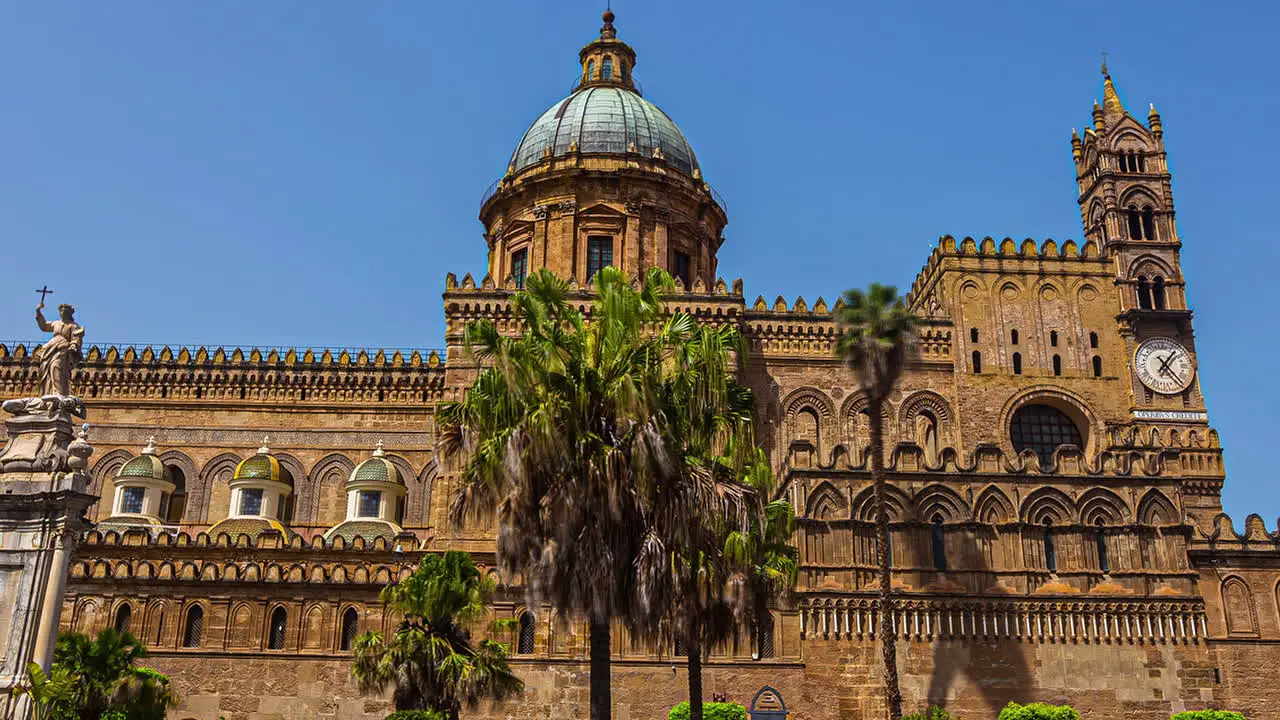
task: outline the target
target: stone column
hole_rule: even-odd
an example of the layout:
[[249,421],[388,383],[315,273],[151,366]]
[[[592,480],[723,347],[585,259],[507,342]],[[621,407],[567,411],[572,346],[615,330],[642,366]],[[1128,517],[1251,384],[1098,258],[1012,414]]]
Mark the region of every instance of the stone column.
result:
[[33,661],[47,670],[52,659],[74,540],[90,526],[83,513],[97,499],[86,492],[90,479],[86,462],[92,450],[82,430],[78,438],[73,435],[73,417],[84,417],[83,405],[78,398],[50,394],[43,397],[6,401],[2,408],[14,416],[5,421],[7,440],[0,457],[0,568],[0,719],[23,720],[31,715],[27,698],[15,695],[16,688],[25,683],[27,665]]

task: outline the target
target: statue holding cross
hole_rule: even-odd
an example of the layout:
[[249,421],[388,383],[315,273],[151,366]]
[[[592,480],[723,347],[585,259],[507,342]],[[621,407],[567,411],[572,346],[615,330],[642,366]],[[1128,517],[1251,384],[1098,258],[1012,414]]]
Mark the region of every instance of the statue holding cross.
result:
[[47,321],[42,313],[46,296],[53,292],[45,286],[36,291],[41,296],[35,314],[38,327],[43,331],[53,333],[52,337],[36,350],[32,357],[38,364],[39,391],[41,396],[54,395],[66,397],[71,395],[71,374],[80,361],[83,343],[84,329],[74,321],[75,308],[67,303],[59,306],[59,320]]

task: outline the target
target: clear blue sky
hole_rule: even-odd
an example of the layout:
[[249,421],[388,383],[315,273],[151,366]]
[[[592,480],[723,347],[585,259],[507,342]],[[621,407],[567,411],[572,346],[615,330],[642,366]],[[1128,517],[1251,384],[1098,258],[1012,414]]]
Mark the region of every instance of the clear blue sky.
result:
[[[46,282],[57,291],[50,302],[74,301],[92,341],[284,345],[438,346],[443,332],[440,296],[446,271],[483,273],[485,250],[476,216],[481,193],[502,171],[526,125],[568,92],[577,72],[576,51],[599,31],[601,3],[575,0],[490,2],[167,2],[115,0],[95,3],[9,2],[0,7],[0,234],[6,280],[0,288],[0,338],[34,338],[32,289]],[[908,286],[940,234],[1076,239],[1080,232],[1068,138],[1100,93],[1099,50],[1107,50],[1123,99],[1140,113],[1154,100],[1164,118],[1204,389],[1228,454],[1226,503],[1241,528],[1246,512],[1260,511],[1272,527],[1280,510],[1280,491],[1273,480],[1276,334],[1263,332],[1280,249],[1272,239],[1280,151],[1273,135],[1280,107],[1274,46],[1276,10],[1268,3],[856,3],[617,0],[618,32],[639,52],[637,79],[688,135],[709,180],[726,196],[730,220],[719,265],[725,278],[745,277],[747,295],[834,298],[842,288],[878,280]]]

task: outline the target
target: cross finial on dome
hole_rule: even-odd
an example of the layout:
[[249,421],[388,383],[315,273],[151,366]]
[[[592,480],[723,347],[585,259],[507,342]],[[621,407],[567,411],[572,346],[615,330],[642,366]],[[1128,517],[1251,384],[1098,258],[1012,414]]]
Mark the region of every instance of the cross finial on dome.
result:
[[258,454],[266,455],[270,453],[269,440],[269,436],[264,435],[262,439],[262,444],[258,450]]
[[376,442],[375,448],[373,452],[373,457],[383,457],[385,454],[383,447],[384,443],[380,440]]
[[142,454],[151,455],[155,455],[157,450],[156,443],[156,435],[150,435],[147,440],[146,444],[142,451]]

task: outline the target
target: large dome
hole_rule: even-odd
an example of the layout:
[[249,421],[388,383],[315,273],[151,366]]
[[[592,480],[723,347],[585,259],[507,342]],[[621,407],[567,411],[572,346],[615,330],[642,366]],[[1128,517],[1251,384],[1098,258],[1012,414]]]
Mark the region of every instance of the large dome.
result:
[[569,155],[572,145],[578,152],[625,154],[629,152],[653,158],[657,150],[668,164],[691,176],[698,167],[693,150],[675,123],[660,108],[624,87],[598,86],[582,88],[545,111],[527,131],[512,156],[509,174],[537,164],[548,157]]

